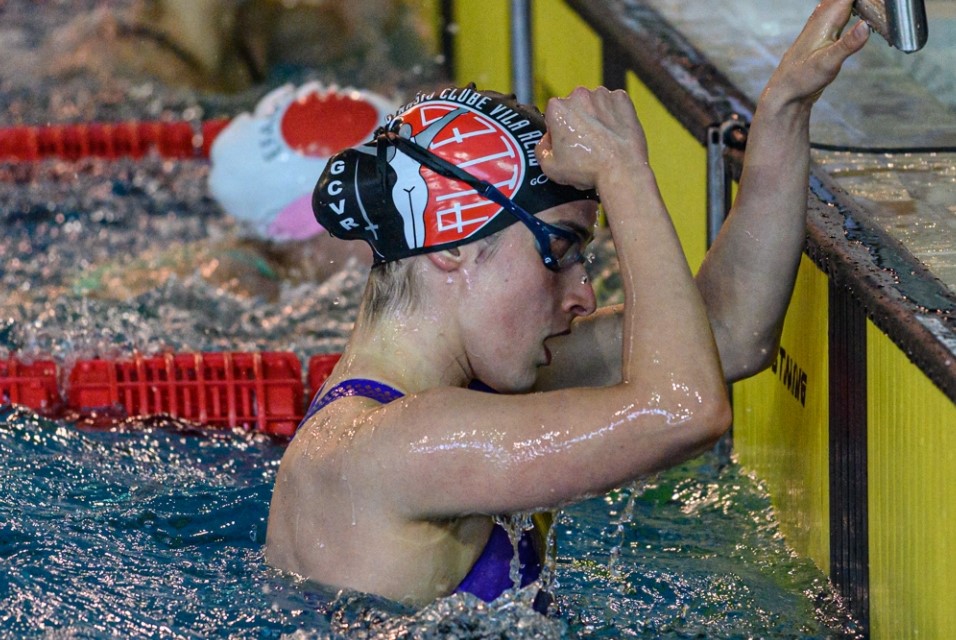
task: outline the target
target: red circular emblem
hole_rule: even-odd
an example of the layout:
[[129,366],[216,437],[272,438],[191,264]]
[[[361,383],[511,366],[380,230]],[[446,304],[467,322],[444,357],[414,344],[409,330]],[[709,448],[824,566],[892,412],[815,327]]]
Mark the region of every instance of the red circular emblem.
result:
[[[523,153],[513,135],[502,125],[486,115],[457,103],[436,101],[425,103],[402,115],[403,121],[412,127],[412,137],[426,130],[428,126],[457,108],[465,110],[441,128],[431,139],[428,145],[429,150],[469,173],[492,184],[510,198],[514,196],[524,179],[525,165]],[[475,233],[502,211],[499,205],[479,195],[465,183],[439,175],[423,166],[420,171],[428,187],[428,203],[424,212],[425,236],[424,247],[463,240]]]
[[373,105],[359,96],[345,95],[333,92],[322,95],[310,93],[293,101],[283,115],[281,123],[281,134],[290,147],[307,156],[327,158],[341,150],[358,145],[369,140],[379,121],[379,113]]

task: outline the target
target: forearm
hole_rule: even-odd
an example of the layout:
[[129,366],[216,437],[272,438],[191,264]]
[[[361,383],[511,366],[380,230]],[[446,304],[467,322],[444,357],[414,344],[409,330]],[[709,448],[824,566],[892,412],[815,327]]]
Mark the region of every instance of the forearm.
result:
[[[583,188],[595,187],[600,194],[616,250],[625,302],[620,315],[619,381],[593,396],[619,420],[654,423],[661,430],[655,437],[693,449],[724,431],[730,418],[726,389],[706,312],[648,162],[646,138],[626,93],[600,88],[592,92],[578,88],[567,99],[549,101],[547,112],[549,132],[537,147],[538,158],[551,179]],[[576,326],[565,345],[572,354],[589,334]],[[578,375],[587,368],[563,359],[562,363]],[[585,386],[589,381],[573,375]]]
[[770,88],[759,104],[751,129],[737,198],[727,220],[698,273],[697,280],[717,342],[726,378],[733,381],[763,369],[774,352],[791,294],[805,239],[805,221],[809,167],[809,107],[791,104],[777,104]]
[[[594,315],[576,319],[569,334],[555,338],[549,343],[553,358],[551,365],[542,370],[536,384],[536,390],[550,390],[580,386],[609,386],[623,383],[658,394],[664,400],[674,392],[693,386],[701,395],[720,403],[725,390],[722,373],[701,297],[694,283],[650,170],[645,168],[644,180],[634,179],[635,172],[625,172],[627,182],[612,190],[605,187],[602,198],[607,209],[617,251],[626,300],[625,304],[602,308]],[[632,210],[638,206],[642,209],[640,217]]]
[[822,0],[776,69],[758,103],[745,155],[745,164],[736,203],[699,272],[697,282],[706,303],[727,378],[733,380],[759,371],[771,361],[789,302],[804,241],[809,163],[809,119],[812,106],[827,85],[835,79],[844,61],[866,43],[868,31],[864,23],[842,32],[849,18],[852,0]]
[[[805,236],[804,221],[809,160],[806,119],[799,114],[783,113],[769,107],[758,112],[753,124],[741,187],[733,211],[695,280],[718,348],[724,380],[733,381],[762,369],[772,355],[789,300]],[[620,382],[624,305],[602,309],[594,316],[576,320],[570,335],[553,340],[554,365],[543,371],[537,387],[544,389],[564,388],[578,384],[601,386]],[[657,242],[652,249],[663,249]]]
[[[621,377],[623,382],[651,386],[664,397],[680,389],[692,389],[707,398],[714,398],[723,393],[722,373],[701,296],[693,280],[675,231],[660,196],[654,176],[649,167],[642,165],[604,174],[598,185],[607,214],[619,260],[625,303],[622,314]],[[633,215],[634,206],[640,207],[640,215]]]
[[621,382],[622,322],[624,306],[619,304],[599,309],[592,315],[575,319],[568,334],[553,338],[548,342],[552,357],[551,365],[541,369],[534,390],[545,391],[581,386],[596,387],[608,386]]
[[[751,129],[738,196],[730,215],[695,279],[719,353],[725,379],[730,382],[765,368],[773,356],[794,283],[804,242],[809,162],[809,116],[814,101],[838,73],[844,60],[865,45],[868,33],[865,23],[841,32],[849,19],[852,0],[822,0],[795,42],[789,48],[760,99]],[[689,308],[677,297],[678,308],[669,303],[653,266],[639,265],[631,270],[647,280],[656,291],[637,290],[633,298],[641,304],[648,302],[646,295],[658,296],[639,311],[633,305],[604,315],[595,323],[582,318],[571,335],[565,337],[569,372],[595,372],[603,367],[599,360],[616,341],[602,338],[600,355],[574,359],[583,352],[576,335],[588,339],[597,328],[621,339],[625,352],[633,335],[624,323],[645,322],[641,312],[667,322],[681,319],[660,313],[661,309]],[[607,373],[595,377],[603,381],[618,380],[621,372],[606,362]],[[673,330],[664,325],[642,333],[654,343],[657,330],[668,336]],[[615,242],[620,254],[619,240],[627,235],[614,230]],[[664,247],[648,247],[648,257]],[[665,235],[672,250],[672,230]],[[681,281],[668,275],[671,284]]]

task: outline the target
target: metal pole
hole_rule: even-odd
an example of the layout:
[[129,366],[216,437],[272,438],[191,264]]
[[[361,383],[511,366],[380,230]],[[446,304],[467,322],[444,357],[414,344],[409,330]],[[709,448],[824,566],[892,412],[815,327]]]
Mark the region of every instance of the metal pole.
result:
[[908,54],[917,51],[925,45],[928,37],[928,22],[923,0],[858,0],[853,4],[854,11],[887,41],[891,45]]
[[[718,125],[713,125],[707,128],[706,160],[707,164],[706,204],[707,212],[707,236],[706,241],[708,249],[712,246],[732,206],[732,178],[726,159],[727,150],[731,135],[735,130],[745,128],[737,118],[731,118]],[[733,447],[733,427],[718,441],[713,450],[721,464],[730,464]],[[732,386],[728,384],[728,396],[732,396]]]
[[732,205],[732,179],[726,159],[727,148],[731,146],[742,149],[746,139],[745,133],[739,136],[737,141],[732,140],[735,133],[745,132],[746,128],[741,120],[735,117],[727,120],[720,124],[707,127],[707,184],[706,188],[707,226],[707,248],[713,244]]
[[924,2],[923,0],[889,0],[886,4],[890,31],[893,37],[893,45],[906,53],[910,53],[920,50],[926,43],[928,36],[928,25]]
[[707,184],[706,188],[707,224],[706,244],[708,248],[713,244],[730,208],[730,195],[731,187],[724,156],[725,150],[722,125],[716,125],[708,128],[707,135]]
[[458,81],[455,54],[455,31],[453,27],[454,23],[454,0],[440,0],[439,5],[441,30],[439,38],[442,56],[443,56],[442,65],[445,74],[448,79]]
[[512,89],[518,101],[527,104],[534,104],[532,68],[531,23],[530,17],[531,13],[530,6],[531,0],[511,0],[511,23]]

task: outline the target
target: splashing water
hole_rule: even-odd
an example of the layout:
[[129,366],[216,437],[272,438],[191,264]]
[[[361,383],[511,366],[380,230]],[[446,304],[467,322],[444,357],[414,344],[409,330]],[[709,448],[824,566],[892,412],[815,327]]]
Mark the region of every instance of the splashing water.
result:
[[624,543],[624,539],[627,527],[632,523],[635,505],[637,497],[647,488],[652,484],[653,480],[643,480],[632,483],[627,489],[627,497],[624,509],[618,517],[616,521],[617,527],[615,533],[615,537],[620,541],[611,549],[608,564],[608,568],[611,573],[612,577],[619,578],[622,569],[619,565],[621,553],[621,548]]
[[[544,618],[532,610],[522,590],[489,605],[455,595],[418,611],[362,594],[334,592],[275,573],[263,564],[262,551],[269,500],[282,445],[262,436],[211,430],[167,419],[132,420],[110,431],[87,431],[10,407],[0,410],[0,632],[0,638],[59,633],[80,637],[212,636],[249,637],[532,638],[677,637],[825,637],[853,630],[822,575],[809,562],[793,557],[780,539],[766,495],[734,465],[722,466],[707,457],[664,474],[644,492],[613,493],[564,510],[552,530],[559,550],[544,568],[556,599],[557,618]],[[348,266],[325,282],[279,280],[277,296],[270,299],[221,286],[189,266],[188,253],[162,254],[177,243],[230,243],[242,234],[205,196],[203,163],[147,160],[138,163],[86,161],[72,164],[50,161],[0,174],[4,234],[0,235],[3,286],[15,293],[0,302],[0,352],[53,356],[64,366],[79,357],[172,349],[292,350],[302,357],[342,349],[354,316],[364,273]],[[151,273],[168,263],[176,272],[128,297],[112,295],[101,274]],[[607,238],[598,238],[593,265],[605,301],[620,293],[613,285],[613,250]],[[144,256],[145,268],[127,256]],[[91,273],[101,277],[90,289]]]

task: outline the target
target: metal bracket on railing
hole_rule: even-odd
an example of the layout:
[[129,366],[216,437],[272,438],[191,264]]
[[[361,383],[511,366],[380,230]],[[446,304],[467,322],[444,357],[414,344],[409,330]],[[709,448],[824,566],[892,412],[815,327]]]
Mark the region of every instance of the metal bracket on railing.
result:
[[726,161],[726,154],[728,149],[744,150],[746,143],[748,125],[736,115],[721,123],[707,128],[707,248],[712,245],[732,205],[732,176]]

